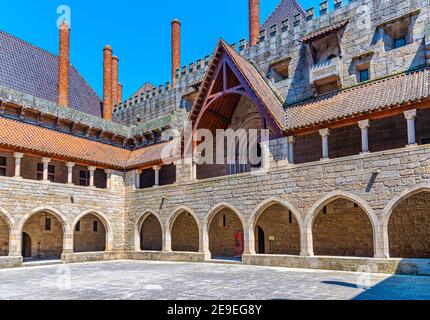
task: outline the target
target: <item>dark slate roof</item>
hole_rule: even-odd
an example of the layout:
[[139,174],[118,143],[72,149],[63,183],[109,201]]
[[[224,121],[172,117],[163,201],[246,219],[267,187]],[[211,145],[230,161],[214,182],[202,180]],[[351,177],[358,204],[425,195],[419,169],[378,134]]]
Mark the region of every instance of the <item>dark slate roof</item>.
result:
[[[0,85],[43,99],[56,103],[57,102],[58,82],[58,60],[57,56],[11,35],[0,30]],[[70,107],[85,113],[100,117],[102,116],[100,99],[95,92],[72,65],[70,69],[69,94]]]
[[377,80],[363,84],[334,93],[315,98],[307,101],[291,105],[286,108],[286,116],[287,130],[293,130],[311,126],[322,123],[331,122],[376,111],[383,110],[427,100],[430,98],[430,68],[426,68],[419,70],[411,71]]
[[262,29],[268,30],[271,26],[276,25],[287,19],[292,23],[294,21],[294,17],[297,13],[301,13],[303,18],[307,16],[305,12],[302,8],[297,2],[296,0],[281,0],[281,1],[276,8],[263,24]]

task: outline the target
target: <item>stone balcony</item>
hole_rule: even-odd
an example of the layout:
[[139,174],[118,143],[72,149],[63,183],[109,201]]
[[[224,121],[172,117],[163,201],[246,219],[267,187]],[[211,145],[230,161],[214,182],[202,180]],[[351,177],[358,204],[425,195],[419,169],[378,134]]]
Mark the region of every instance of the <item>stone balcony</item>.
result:
[[324,86],[335,86],[340,89],[342,85],[341,81],[342,65],[341,57],[337,57],[332,59],[312,65],[310,68],[310,81],[315,90]]

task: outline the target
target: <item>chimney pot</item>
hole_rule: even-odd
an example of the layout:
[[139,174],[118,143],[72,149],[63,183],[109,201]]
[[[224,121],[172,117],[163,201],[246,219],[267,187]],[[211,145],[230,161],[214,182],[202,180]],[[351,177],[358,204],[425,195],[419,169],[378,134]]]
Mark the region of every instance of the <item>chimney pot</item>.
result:
[[104,79],[103,84],[104,82],[103,114],[103,118],[106,120],[111,121],[112,119],[113,102],[112,97],[112,49],[108,44],[104,49],[103,77]]
[[175,87],[177,82],[176,74],[176,70],[180,68],[180,54],[181,46],[180,42],[181,24],[179,20],[178,19],[174,19],[171,24],[172,28],[171,33],[172,31],[172,82],[172,86]]
[[250,46],[254,46],[258,43],[260,35],[260,0],[249,0],[249,20]]
[[68,24],[64,21],[60,24],[59,46],[58,69],[58,93],[57,102],[59,106],[67,107],[69,103],[69,78],[70,56],[70,28]]

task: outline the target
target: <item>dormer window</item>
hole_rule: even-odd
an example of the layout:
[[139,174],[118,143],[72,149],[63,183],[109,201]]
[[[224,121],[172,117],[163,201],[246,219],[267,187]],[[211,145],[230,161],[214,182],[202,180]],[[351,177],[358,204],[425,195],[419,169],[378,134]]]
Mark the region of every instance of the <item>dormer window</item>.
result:
[[363,69],[365,70],[360,70],[359,73],[359,81],[361,82],[365,82],[369,80],[370,79],[369,70],[370,69]]
[[292,58],[288,57],[287,58],[283,58],[274,62],[270,64],[269,70],[268,77],[273,79],[274,82],[279,82],[289,78],[289,68],[291,60],[291,59]]
[[417,10],[398,17],[384,22],[378,25],[378,27],[382,32],[381,37],[384,43],[385,50],[388,51],[400,48],[405,46],[413,42],[413,27],[416,20],[421,10]]

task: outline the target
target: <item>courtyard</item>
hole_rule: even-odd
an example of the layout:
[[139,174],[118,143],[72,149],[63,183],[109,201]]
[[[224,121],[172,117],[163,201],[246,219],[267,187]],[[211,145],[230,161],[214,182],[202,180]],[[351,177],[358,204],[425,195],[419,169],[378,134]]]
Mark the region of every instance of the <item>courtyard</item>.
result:
[[393,300],[415,299],[424,300],[430,299],[430,277],[415,277],[352,273],[249,266],[236,264],[208,263],[197,264],[129,261],[109,262],[32,267],[4,270],[0,270],[0,300],[67,300],[71,299],[86,300],[224,300]]

